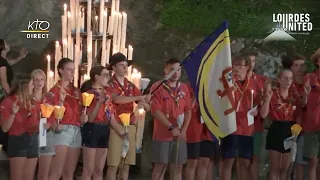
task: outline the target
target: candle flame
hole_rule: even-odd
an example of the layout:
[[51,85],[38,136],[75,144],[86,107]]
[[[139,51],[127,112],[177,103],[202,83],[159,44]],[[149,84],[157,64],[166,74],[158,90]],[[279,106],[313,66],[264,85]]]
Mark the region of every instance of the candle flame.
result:
[[92,45],[90,44],[89,43],[87,51],[90,52],[92,51]]
[[108,9],[104,10],[104,16],[107,16],[108,15],[107,10]]
[[95,19],[96,20],[98,20],[98,16],[96,14]]
[[254,92],[254,90],[251,90],[252,95]]
[[67,10],[67,4],[65,2],[64,6],[64,10]]
[[54,72],[52,71],[50,71],[48,75],[49,77],[53,77],[54,76]]
[[59,41],[56,41],[56,44],[54,45],[59,46]]
[[70,19],[71,15],[71,12],[69,10],[68,12],[68,16]]
[[138,70],[134,68],[133,71],[133,73],[136,73],[134,74],[138,73]]
[[50,55],[47,55],[47,59],[50,63]]
[[131,45],[128,45],[128,49],[131,50],[133,49]]
[[63,45],[66,45],[67,44],[67,40],[65,39],[63,39]]
[[83,78],[85,79],[83,80],[89,80],[90,78],[91,77],[87,74],[84,74]]
[[143,114],[144,110],[142,107],[140,110],[139,108],[139,113],[142,114]]
[[122,14],[123,17],[126,17],[127,15],[124,11]]

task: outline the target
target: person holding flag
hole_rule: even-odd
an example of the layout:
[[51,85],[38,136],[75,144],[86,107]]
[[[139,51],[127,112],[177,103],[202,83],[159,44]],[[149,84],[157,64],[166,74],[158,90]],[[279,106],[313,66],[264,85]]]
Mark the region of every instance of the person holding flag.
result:
[[181,72],[180,61],[175,58],[170,58],[165,64],[164,72],[165,72],[167,81],[159,81],[153,84],[151,88],[153,95],[151,99],[151,113],[154,118],[154,125],[152,147],[153,156],[152,161],[154,164],[152,175],[152,180],[163,180],[165,171],[169,164],[170,174],[170,180],[182,180],[182,165],[186,163],[187,159],[186,133],[191,117],[191,100],[188,88],[184,83],[180,82]]
[[[109,146],[107,157],[107,162],[108,166],[107,175],[108,180],[115,180],[119,165],[124,165],[120,170],[123,180],[128,180],[130,165],[135,165],[136,161],[136,151],[135,147],[136,141],[136,119],[134,113],[134,102],[136,102],[139,109],[143,108],[146,111],[150,111],[150,107],[148,103],[151,97],[148,95],[143,96],[138,88],[131,82],[125,77],[128,73],[128,66],[130,66],[132,61],[128,61],[126,57],[121,53],[115,53],[110,59],[110,63],[107,69],[109,70],[113,70],[114,76],[110,80],[110,86],[113,90],[111,97],[114,104],[116,115],[116,119],[120,124],[121,122],[120,116],[123,114],[130,114],[130,120],[127,134],[124,136],[122,136],[116,132],[113,128],[110,129]],[[129,147],[124,158],[122,162],[121,162],[123,142],[126,137],[129,142]]]

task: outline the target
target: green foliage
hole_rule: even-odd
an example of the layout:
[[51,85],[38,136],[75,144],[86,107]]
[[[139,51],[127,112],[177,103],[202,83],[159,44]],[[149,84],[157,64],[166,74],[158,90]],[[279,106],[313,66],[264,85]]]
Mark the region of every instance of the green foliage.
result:
[[[312,18],[320,13],[320,8],[315,8],[320,6],[320,1],[318,2],[306,0],[229,0],[162,0],[163,8],[160,14],[160,21],[168,26],[180,29],[187,32],[191,32],[203,35],[209,35],[214,29],[220,25],[223,20],[228,20],[229,24],[230,34],[232,38],[253,38],[262,39],[269,35],[269,33],[276,25],[272,20],[272,15],[275,13],[311,13],[311,21],[315,26],[316,20]],[[308,35],[294,36],[298,41],[293,43],[286,43],[285,46],[290,48],[295,51],[312,53],[317,49],[316,39],[320,39],[319,32],[313,31],[315,32]]]

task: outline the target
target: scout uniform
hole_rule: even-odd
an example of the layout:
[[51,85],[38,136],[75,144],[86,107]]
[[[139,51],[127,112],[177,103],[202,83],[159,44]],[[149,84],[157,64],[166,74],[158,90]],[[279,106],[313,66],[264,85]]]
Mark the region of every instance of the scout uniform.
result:
[[[66,94],[67,94],[63,105],[66,109],[64,115],[62,119],[59,123],[62,127],[61,131],[56,131],[54,137],[55,145],[61,145],[70,147],[75,148],[80,148],[82,144],[82,140],[80,128],[82,124],[80,119],[82,112],[82,97],[80,89],[76,88],[72,83],[69,83],[68,88],[65,88]],[[56,106],[57,104],[59,107],[59,100],[61,84],[60,80],[55,86],[51,88],[47,95],[46,99],[46,103]],[[58,120],[55,117],[53,112],[50,118],[50,122],[57,123]]]
[[[33,128],[39,126],[39,116],[40,112],[39,109],[32,107],[26,107],[18,101],[17,106],[20,106],[20,108],[16,115],[10,128],[8,132],[9,137],[8,144],[8,149],[7,154],[9,158],[16,157],[38,158],[39,154],[38,132],[38,128]],[[9,118],[12,113],[12,107],[18,98],[15,96],[8,96],[2,101],[1,106],[1,121],[3,122]]]
[[281,97],[279,89],[275,89],[271,98],[269,105],[269,116],[272,121],[271,125],[268,132],[266,142],[266,149],[275,151],[281,153],[289,153],[291,149],[285,149],[284,144],[284,140],[292,136],[291,130],[291,126],[295,123],[296,119],[299,118],[301,110],[300,103],[300,97],[291,91],[289,91],[289,96],[285,99]]
[[[112,102],[111,98],[111,94],[113,94],[109,91],[105,91],[105,99],[104,103],[102,103],[99,109],[96,118],[92,121],[94,122],[87,122],[87,123],[83,125],[82,132],[82,136],[83,144],[81,144],[85,147],[92,148],[108,148],[110,130],[108,125],[110,120],[111,120],[111,115],[115,113]],[[92,113],[96,106],[100,98],[100,93],[97,89],[93,88],[92,88],[86,92],[89,94],[93,94],[94,98],[90,106],[88,107],[87,112],[88,114]]]
[[[110,133],[109,144],[109,148],[107,156],[107,160],[108,166],[119,166],[121,159],[122,147],[123,143],[123,139],[111,128]],[[110,81],[110,85],[113,89],[113,93],[120,96],[141,96],[141,91],[132,83],[126,78],[124,79],[124,83],[123,85],[113,76]],[[133,115],[130,120],[130,125],[128,129],[129,150],[126,156],[124,163],[130,165],[135,165],[136,161],[136,147],[135,149],[136,141],[136,135],[135,116]],[[117,116],[115,116],[117,121],[122,124],[119,116],[124,113],[128,113],[132,114],[134,109],[134,103],[129,103],[125,104],[114,104],[115,111]]]
[[[176,143],[173,138],[171,131],[174,127],[176,128],[180,128],[183,123],[184,117],[184,112],[191,110],[191,101],[188,89],[186,85],[181,82],[177,82],[177,86],[174,88],[169,87],[167,84],[163,83],[154,93],[151,99],[151,114],[153,115],[158,110],[162,112],[170,122],[174,126],[172,127],[168,127],[164,125],[156,118],[154,120],[153,138],[152,147],[152,153],[155,155],[151,158],[153,162],[159,164],[166,164],[171,163],[175,165],[176,161],[175,155],[178,150],[177,164],[182,164],[186,163],[187,157],[187,149],[185,141],[179,139],[179,149],[177,149]],[[159,81],[152,85],[151,90],[152,92],[161,82]]]
[[308,97],[308,102],[305,107],[304,109],[305,117],[305,121],[303,121],[304,138],[305,142],[304,147],[304,156],[308,158],[316,157],[320,158],[320,80],[319,76],[320,72],[318,69],[318,71],[306,75],[304,79],[309,79],[311,88],[311,91]]
[[235,99],[237,131],[232,134],[225,137],[221,140],[221,146],[222,156],[224,159],[233,158],[239,157],[245,159],[251,159],[253,155],[253,145],[254,141],[252,135],[254,131],[254,125],[248,125],[248,121],[247,114],[251,107],[252,91],[253,89],[254,101],[253,105],[259,104],[257,98],[258,97],[257,92],[259,92],[252,78],[249,78],[243,81],[236,81],[235,84],[236,89],[234,93]]

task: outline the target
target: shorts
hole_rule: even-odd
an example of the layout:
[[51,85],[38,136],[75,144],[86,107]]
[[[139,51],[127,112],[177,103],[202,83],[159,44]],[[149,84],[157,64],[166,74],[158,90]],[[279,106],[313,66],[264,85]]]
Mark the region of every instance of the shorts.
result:
[[51,156],[55,155],[54,139],[54,132],[50,130],[48,132],[47,130],[46,139],[47,143],[45,147],[41,147],[39,148],[40,150],[40,156]]
[[[123,138],[122,138],[111,128],[110,127],[110,131],[109,146],[107,156],[107,162],[108,166],[111,166],[116,167],[120,165],[120,162],[122,158],[122,152]],[[124,163],[130,165],[135,165],[136,161],[136,126],[132,125],[131,124],[128,128],[129,149],[126,156],[124,160]]]
[[219,146],[217,143],[210,141],[201,141],[203,142],[193,143],[187,143],[187,158],[190,159],[197,159],[201,157],[214,159],[214,161],[219,160],[220,154],[219,150]]
[[94,148],[108,148],[110,131],[109,127],[107,125],[91,123],[87,123],[83,125],[82,130],[82,145],[83,147]]
[[253,146],[254,140],[252,136],[232,135],[228,135],[221,140],[221,150],[222,158],[224,159],[235,158],[237,157],[245,159],[252,159],[253,155]]
[[289,153],[291,150],[291,148],[285,150],[284,145],[284,140],[292,136],[291,131],[291,127],[294,123],[291,121],[272,121],[272,123],[268,131],[268,133],[266,139],[266,150],[271,150],[282,153]]
[[73,125],[63,125],[61,131],[56,131],[54,134],[54,142],[55,146],[59,145],[66,146],[74,148],[81,148],[82,140],[81,132],[80,127]]
[[262,140],[263,132],[256,132],[253,134],[254,142],[254,147],[253,154],[259,156],[260,156],[262,149]]
[[8,144],[8,149],[7,154],[8,158],[19,157],[25,157],[29,159],[34,158],[38,158],[39,156],[39,145],[38,134],[30,134],[26,133],[18,136],[13,136],[9,135]]
[[318,131],[316,132],[304,132],[304,146],[303,151],[304,157],[309,158],[318,157],[319,159],[320,155],[320,150],[319,152],[320,144],[320,132]]
[[304,142],[304,136],[302,135],[298,137],[297,142],[297,150],[296,159],[295,163],[305,165],[309,164],[308,163],[308,162],[304,160],[303,154]]
[[152,152],[153,156],[152,157],[152,161],[153,163],[162,164],[177,164],[181,165],[186,163],[187,161],[187,145],[185,141],[184,140],[174,141],[159,141],[153,140],[152,143]]

